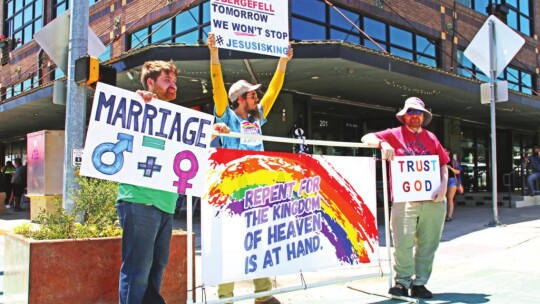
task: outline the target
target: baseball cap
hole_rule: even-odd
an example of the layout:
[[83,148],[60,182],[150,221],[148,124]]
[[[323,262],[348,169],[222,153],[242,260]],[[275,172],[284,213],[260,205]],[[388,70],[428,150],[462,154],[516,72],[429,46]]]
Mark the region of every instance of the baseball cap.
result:
[[258,90],[260,88],[261,84],[256,84],[254,85],[244,80],[239,80],[230,87],[228,94],[230,101],[233,102],[238,99],[238,97],[244,94],[245,93]]

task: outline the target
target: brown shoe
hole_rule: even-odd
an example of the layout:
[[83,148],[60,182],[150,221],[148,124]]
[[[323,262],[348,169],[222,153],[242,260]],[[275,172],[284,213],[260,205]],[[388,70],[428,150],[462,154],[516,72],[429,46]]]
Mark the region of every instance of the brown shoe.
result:
[[257,300],[257,298],[254,302],[254,304],[281,304],[281,303],[277,298],[273,297],[269,298],[271,299],[265,300]]

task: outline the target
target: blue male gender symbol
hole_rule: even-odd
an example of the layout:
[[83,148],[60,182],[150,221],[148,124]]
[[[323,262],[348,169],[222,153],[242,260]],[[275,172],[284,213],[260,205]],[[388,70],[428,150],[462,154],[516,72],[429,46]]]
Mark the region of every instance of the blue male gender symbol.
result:
[[138,169],[142,169],[144,170],[144,174],[142,174],[146,177],[152,177],[152,175],[154,171],[159,172],[161,171],[161,165],[157,165],[155,164],[156,160],[156,157],[154,157],[148,156],[146,162],[139,162],[138,165]]

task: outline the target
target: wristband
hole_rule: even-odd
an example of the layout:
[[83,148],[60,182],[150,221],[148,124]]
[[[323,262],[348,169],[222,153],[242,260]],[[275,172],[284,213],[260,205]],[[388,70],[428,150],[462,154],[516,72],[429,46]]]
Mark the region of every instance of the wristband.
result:
[[378,149],[382,149],[382,143],[386,141],[381,140],[378,144]]

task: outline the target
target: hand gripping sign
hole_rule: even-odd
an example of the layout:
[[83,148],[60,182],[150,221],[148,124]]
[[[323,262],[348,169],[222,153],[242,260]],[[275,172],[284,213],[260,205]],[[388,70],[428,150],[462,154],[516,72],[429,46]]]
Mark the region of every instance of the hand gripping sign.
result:
[[204,173],[201,169],[206,167],[208,156],[207,148],[210,144],[214,116],[158,100],[146,103],[135,93],[101,83],[97,83],[84,151],[84,155],[92,155],[83,159],[80,175],[104,179],[172,192],[201,196],[204,189]]
[[434,155],[422,155],[420,156],[405,156],[395,157],[391,164],[391,181],[393,202],[422,201],[430,201],[433,193],[439,188],[441,179],[440,174],[440,168],[438,156]]

